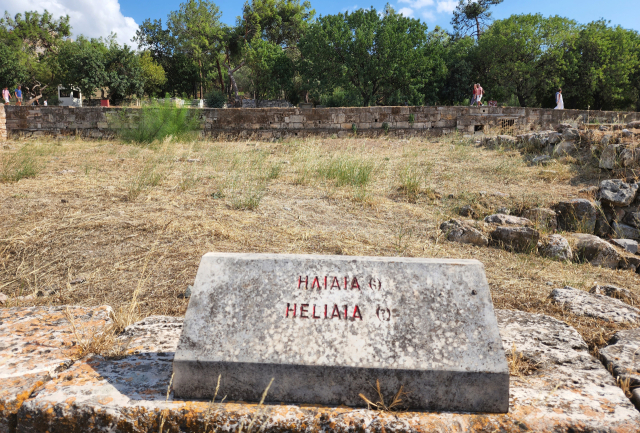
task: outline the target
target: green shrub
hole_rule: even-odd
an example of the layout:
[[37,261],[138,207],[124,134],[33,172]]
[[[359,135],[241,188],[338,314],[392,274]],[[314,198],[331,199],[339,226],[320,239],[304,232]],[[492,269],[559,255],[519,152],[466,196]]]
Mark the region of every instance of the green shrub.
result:
[[413,125],[415,121],[415,117],[414,114],[410,114],[409,117],[409,123]]
[[200,123],[196,115],[198,111],[176,106],[167,98],[163,104],[150,105],[139,109],[122,111],[120,121],[121,125],[120,136],[126,141],[142,144],[150,144],[156,141],[160,142],[169,137],[178,140],[186,140],[194,138],[200,129]]
[[336,181],[336,186],[352,185],[353,186],[364,186],[370,182],[374,166],[372,162],[356,159],[352,159],[344,157],[330,159],[330,160],[321,162],[317,170],[318,175],[327,179],[332,179]]
[[207,107],[212,108],[223,108],[226,103],[227,103],[227,99],[226,95],[222,92],[217,90],[213,90],[205,95],[205,103]]
[[382,123],[382,128],[385,132],[385,134],[388,134],[389,130],[389,124],[387,122],[383,122],[385,123]]

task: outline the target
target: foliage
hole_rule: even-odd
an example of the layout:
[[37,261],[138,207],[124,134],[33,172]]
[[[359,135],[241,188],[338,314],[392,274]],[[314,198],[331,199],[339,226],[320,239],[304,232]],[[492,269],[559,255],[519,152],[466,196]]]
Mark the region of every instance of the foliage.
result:
[[59,56],[61,67],[61,83],[65,88],[78,87],[86,98],[91,97],[95,90],[104,87],[107,81],[107,73],[105,69],[106,57],[107,50],[102,41],[96,39],[88,40],[84,38],[79,38],[76,42],[70,41],[66,41],[62,44]]
[[459,3],[453,12],[453,17],[451,23],[454,27],[454,31],[459,35],[464,35],[476,36],[478,40],[482,34],[484,29],[491,18],[491,14],[489,10],[491,6],[499,4],[504,0],[459,0]]
[[36,177],[41,167],[32,148],[27,145],[16,152],[11,154],[4,154],[0,156],[0,182],[17,182],[22,179]]
[[15,53],[2,61],[3,66],[19,64],[16,69],[16,74],[9,79],[20,80],[27,100],[41,95],[46,88],[54,84],[59,68],[57,56],[61,42],[70,35],[69,17],[65,16],[56,20],[46,9],[44,13],[32,12],[19,13],[12,17],[7,13],[0,20],[0,46],[5,46]]
[[106,60],[105,64],[106,78],[105,86],[109,88],[109,97],[116,105],[128,96],[135,94],[141,96],[144,91],[144,84],[142,70],[139,59],[131,49],[126,44],[121,48],[118,44],[112,43],[106,55]]
[[250,77],[252,84],[252,90],[255,94],[257,100],[273,98],[277,98],[284,93],[290,88],[292,82],[294,70],[293,64],[284,51],[281,46],[271,42],[255,38],[246,51],[246,65],[250,73]]
[[637,78],[640,70],[640,38],[637,32],[624,29],[620,26],[610,27],[607,22],[600,20],[586,25],[581,28],[575,41],[575,48],[569,54],[571,61],[571,67],[567,74],[564,94],[565,106],[569,108],[588,108],[602,110],[625,109],[635,109],[640,101],[638,93],[639,86]]
[[19,84],[27,78],[27,71],[21,63],[19,59],[17,51],[4,44],[0,43],[0,90],[6,86],[11,91]]
[[140,55],[140,65],[144,82],[144,93],[149,96],[157,94],[160,92],[162,87],[167,81],[166,75],[164,70],[160,64],[153,59],[150,52],[146,51]]
[[207,107],[212,108],[223,108],[227,101],[226,95],[220,91],[214,90],[205,95],[205,102]]
[[449,38],[444,41],[445,52],[443,56],[447,72],[438,93],[440,103],[451,105],[455,105],[469,98],[472,93],[472,84],[474,81],[474,71],[475,41],[470,37],[464,37],[459,39]]
[[[140,109],[136,109],[134,113],[123,112],[123,116],[121,120],[120,136],[126,141],[141,144],[151,144],[155,142],[160,142],[168,138],[172,138],[178,140],[185,140],[193,137],[201,127],[198,118],[192,115],[193,112],[187,108],[174,106],[168,98],[163,104],[145,106]],[[128,116],[133,116],[135,120],[133,127],[129,128],[129,121]]]
[[427,46],[427,27],[418,20],[405,17],[390,10],[381,15],[373,8],[369,10],[358,10],[354,12],[321,17],[317,22],[311,25],[306,35],[300,40],[299,47],[302,56],[301,73],[308,82],[313,83],[317,93],[322,94],[339,87],[348,92],[355,91],[360,94],[364,106],[383,102],[385,98],[399,92],[401,98],[411,99],[414,103],[420,103],[421,97],[418,91],[430,78],[431,59],[425,53]]
[[481,38],[475,51],[476,66],[480,72],[480,80],[489,98],[505,100],[512,94],[517,96],[520,106],[535,106],[548,95],[553,98],[555,91],[560,84],[562,76],[568,67],[566,53],[571,49],[575,36],[576,22],[564,18],[556,17],[545,18],[541,15],[516,15],[504,20],[496,21]]

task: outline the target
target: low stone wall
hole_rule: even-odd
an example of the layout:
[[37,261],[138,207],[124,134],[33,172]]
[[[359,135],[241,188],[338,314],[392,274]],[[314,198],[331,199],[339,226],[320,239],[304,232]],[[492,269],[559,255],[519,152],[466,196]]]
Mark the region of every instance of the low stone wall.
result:
[[4,105],[0,108],[0,140],[6,140],[7,138],[6,118],[6,114],[5,110]]
[[[527,108],[467,107],[364,107],[360,108],[326,108],[312,109],[290,108],[230,109],[193,109],[193,115],[199,116],[204,134],[213,138],[228,139],[264,139],[311,136],[348,136],[355,132],[359,135],[373,137],[382,135],[407,136],[442,135],[458,130],[464,133],[490,130],[501,133],[511,133],[514,129],[523,130],[547,129],[560,123],[574,121],[586,122],[596,119],[601,123],[626,123],[640,119],[640,113],[537,109]],[[88,107],[84,108],[62,107],[12,107],[5,107],[7,128],[10,137],[31,136],[58,136],[77,135],[94,138],[113,136],[119,128],[133,125],[138,112],[136,108],[124,108]]]

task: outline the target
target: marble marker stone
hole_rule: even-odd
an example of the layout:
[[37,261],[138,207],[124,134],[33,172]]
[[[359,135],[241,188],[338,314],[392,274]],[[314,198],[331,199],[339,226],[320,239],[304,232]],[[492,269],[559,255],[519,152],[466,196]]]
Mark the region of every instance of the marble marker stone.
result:
[[218,397],[227,396],[227,401],[257,401],[272,378],[275,378],[266,401],[329,405],[366,406],[359,393],[376,403],[378,399],[373,387],[378,379],[385,398],[390,399],[403,386],[406,409],[421,410],[507,413],[509,401],[509,373],[483,265],[476,260],[459,260],[293,255],[208,253],[201,259],[174,362],[174,394],[177,399],[209,399],[213,397],[219,374],[221,379]]

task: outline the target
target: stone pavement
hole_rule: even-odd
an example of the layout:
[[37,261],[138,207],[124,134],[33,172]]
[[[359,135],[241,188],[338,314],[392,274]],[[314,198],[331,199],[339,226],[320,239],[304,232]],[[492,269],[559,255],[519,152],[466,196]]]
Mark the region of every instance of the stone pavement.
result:
[[[5,365],[12,363],[11,371],[15,379],[39,372],[42,384],[7,389],[4,368],[0,406],[3,418],[11,418],[15,422],[0,424],[0,432],[158,432],[162,424],[162,432],[200,432],[205,431],[236,432],[242,423],[244,432],[252,420],[266,432],[304,432],[325,431],[348,432],[511,432],[515,431],[594,432],[640,432],[640,415],[601,363],[589,355],[585,342],[575,330],[562,322],[546,316],[498,309],[497,316],[502,339],[507,355],[515,349],[534,367],[531,375],[511,377],[509,414],[495,415],[458,413],[383,413],[357,408],[272,403],[261,408],[255,403],[229,402],[212,404],[202,401],[177,401],[167,392],[172,374],[172,361],[181,329],[181,318],[151,317],[129,327],[121,338],[129,340],[131,355],[115,361],[93,356],[76,361],[66,369],[56,372],[44,372],[58,363],[73,362],[73,347],[68,344],[72,334],[64,325],[60,309],[33,309],[0,309],[0,361]],[[88,327],[109,311],[104,307],[91,310],[72,307],[78,325],[81,313]],[[50,340],[67,344],[62,348],[41,350],[37,344]],[[16,346],[21,353],[19,357],[11,356]],[[373,392],[362,390],[372,399]],[[29,356],[21,356],[33,349]]]

